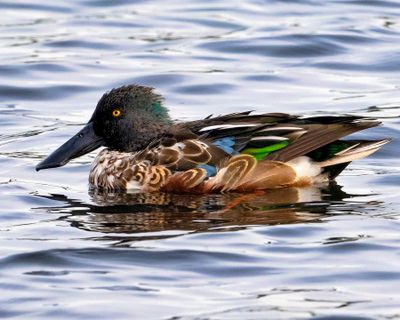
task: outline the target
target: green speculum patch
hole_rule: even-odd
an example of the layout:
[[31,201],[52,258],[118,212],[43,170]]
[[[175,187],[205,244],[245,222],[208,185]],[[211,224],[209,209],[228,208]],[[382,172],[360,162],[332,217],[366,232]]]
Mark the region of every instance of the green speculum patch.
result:
[[253,156],[259,161],[263,160],[266,156],[273,152],[281,149],[287,146],[290,143],[287,141],[281,141],[281,142],[271,145],[265,147],[257,148],[246,148],[240,152],[243,154],[248,154]]

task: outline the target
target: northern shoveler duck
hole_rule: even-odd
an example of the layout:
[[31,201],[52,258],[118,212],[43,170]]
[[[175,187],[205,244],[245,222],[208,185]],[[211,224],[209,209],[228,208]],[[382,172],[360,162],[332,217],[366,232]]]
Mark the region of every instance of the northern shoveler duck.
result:
[[63,166],[69,161],[103,146],[107,147],[97,155],[90,170],[89,181],[92,187],[110,191],[129,190],[201,193],[234,191],[243,192],[277,188],[309,185],[320,181],[334,179],[351,161],[368,156],[387,143],[390,139],[376,140],[341,140],[346,136],[358,131],[377,126],[381,122],[357,116],[324,116],[302,117],[281,113],[252,114],[248,111],[207,118],[188,122],[175,122],[171,119],[160,95],[156,94],[152,88],[136,85],[128,85],[106,92],[99,101],[91,118],[84,128],[36,166],[36,170]]

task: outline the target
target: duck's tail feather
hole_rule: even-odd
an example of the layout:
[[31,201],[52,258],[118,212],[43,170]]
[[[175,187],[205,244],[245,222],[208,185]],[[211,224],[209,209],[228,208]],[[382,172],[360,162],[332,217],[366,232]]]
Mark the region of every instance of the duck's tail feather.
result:
[[338,175],[342,173],[342,171],[352,162],[344,162],[346,163],[342,163],[335,165],[323,168],[323,173],[326,173],[328,178],[328,180],[334,180]]
[[330,178],[334,178],[352,161],[360,159],[368,156],[380,149],[382,146],[391,141],[391,139],[381,139],[383,140],[368,141],[364,141],[360,140],[351,145],[347,148],[337,153],[332,157],[326,160],[319,162],[320,168],[325,168],[330,174]]

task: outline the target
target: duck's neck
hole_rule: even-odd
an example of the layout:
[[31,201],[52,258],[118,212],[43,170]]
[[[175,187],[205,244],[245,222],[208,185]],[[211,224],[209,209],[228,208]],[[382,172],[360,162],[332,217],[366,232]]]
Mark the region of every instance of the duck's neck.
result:
[[151,114],[143,114],[132,117],[131,121],[124,124],[126,127],[119,132],[118,139],[110,132],[110,140],[113,142],[108,145],[108,149],[124,152],[136,152],[147,148],[150,143],[159,138],[167,132],[172,122],[169,117],[167,119],[163,118],[164,122]]
[[167,132],[168,128],[172,125],[172,121],[168,113],[168,110],[162,104],[160,100],[154,100],[148,108],[147,112],[143,112],[143,110],[138,110],[138,114],[134,118],[133,133],[133,139],[127,139],[126,144],[128,147],[128,152],[139,151],[144,149],[152,142],[156,139],[160,137]]
[[167,132],[168,126],[157,123],[157,124],[145,121],[144,120],[140,128],[138,123],[133,133],[135,138],[125,142],[125,147],[119,151],[130,152],[134,152],[142,150],[146,148],[154,141],[158,139]]

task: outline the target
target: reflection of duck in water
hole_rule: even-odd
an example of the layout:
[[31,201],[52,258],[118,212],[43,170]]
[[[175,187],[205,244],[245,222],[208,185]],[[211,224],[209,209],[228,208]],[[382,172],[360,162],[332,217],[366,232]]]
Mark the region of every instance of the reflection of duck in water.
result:
[[[235,230],[244,228],[250,225],[267,225],[300,223],[312,221],[317,221],[328,213],[331,201],[336,203],[350,196],[339,189],[334,183],[321,190],[315,187],[276,189],[263,192],[244,195],[239,195],[241,201],[237,201],[238,194],[231,193],[206,195],[176,194],[155,192],[151,193],[114,193],[91,190],[90,195],[93,203],[85,203],[60,195],[44,196],[63,203],[62,205],[45,209],[51,212],[67,214],[59,218],[69,222],[74,226],[84,230],[108,233],[132,233],[166,231],[174,231],[173,235],[180,230],[195,232],[206,231],[219,232],[225,230]],[[150,237],[160,237],[171,236],[168,234],[152,235]],[[147,237],[140,236],[141,240]]]
[[309,185],[322,180],[334,179],[351,161],[362,158],[376,151],[390,140],[368,141],[339,139],[358,131],[377,126],[379,122],[352,116],[299,117],[280,113],[274,113],[255,115],[245,112],[182,123],[173,123],[163,105],[161,96],[155,94],[151,88],[133,85],[112,89],[101,98],[88,124],[78,133],[38,165],[37,170],[65,165],[68,161],[102,146],[108,147],[99,153],[92,166],[89,179],[92,186],[110,191],[115,190],[130,190],[202,193],[234,191],[245,192],[258,190]]

